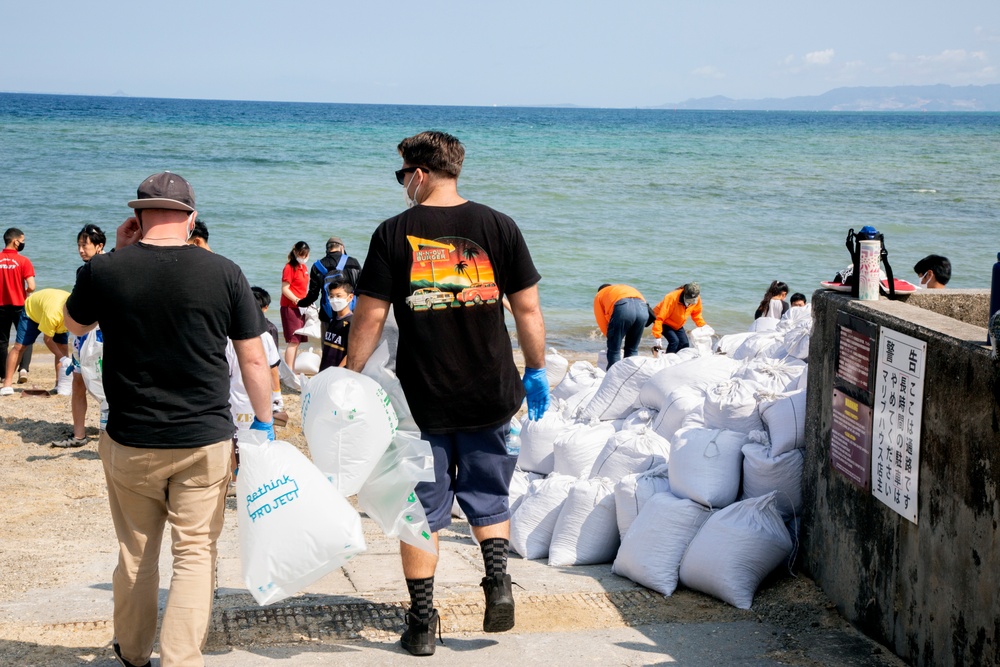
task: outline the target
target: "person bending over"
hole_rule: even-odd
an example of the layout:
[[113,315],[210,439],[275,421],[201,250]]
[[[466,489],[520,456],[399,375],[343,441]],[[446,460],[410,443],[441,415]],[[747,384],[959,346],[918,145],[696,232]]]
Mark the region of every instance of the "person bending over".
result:
[[61,358],[68,356],[68,336],[63,314],[63,307],[69,295],[67,291],[55,289],[43,289],[32,293],[26,300],[18,322],[16,342],[8,355],[6,373],[0,396],[12,395],[14,391],[12,385],[15,371],[25,349],[33,345],[41,332],[45,344],[55,357],[55,370],[57,379],[61,368]]
[[642,334],[649,317],[648,305],[641,293],[633,287],[622,284],[616,285],[604,284],[599,287],[593,303],[595,318],[601,331],[607,338],[607,369],[622,358],[622,346],[624,340],[624,357],[637,355]]
[[662,338],[667,340],[666,353],[672,353],[691,346],[690,345],[684,326],[689,316],[699,328],[706,325],[702,312],[702,304],[700,296],[700,288],[697,282],[691,282],[666,294],[664,298],[654,309],[655,320],[653,324],[654,350],[663,350]]

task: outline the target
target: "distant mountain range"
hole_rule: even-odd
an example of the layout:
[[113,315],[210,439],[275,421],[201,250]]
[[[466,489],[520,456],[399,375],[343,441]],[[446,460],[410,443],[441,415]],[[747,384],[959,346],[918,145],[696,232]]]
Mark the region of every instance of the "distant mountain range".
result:
[[720,96],[688,100],[680,103],[661,105],[653,108],[665,109],[722,110],[827,111],[1000,111],[1000,84],[956,87],[940,84],[925,86],[860,87],[836,88],[820,95],[785,98],[771,98],[751,100],[736,99]]

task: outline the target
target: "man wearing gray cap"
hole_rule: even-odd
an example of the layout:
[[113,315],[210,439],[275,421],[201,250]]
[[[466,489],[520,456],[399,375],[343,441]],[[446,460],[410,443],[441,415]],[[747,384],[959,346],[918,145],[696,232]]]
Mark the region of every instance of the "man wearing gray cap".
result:
[[143,180],[129,206],[136,212],[118,228],[114,253],[96,256],[81,269],[65,308],[65,324],[73,334],[82,335],[100,323],[104,340],[103,381],[110,412],[98,445],[106,476],[112,518],[120,545],[119,560],[113,575],[115,657],[124,667],[149,665],[157,626],[160,545],[165,522],[171,524],[173,572],[160,632],[160,663],[163,667],[204,665],[201,650],[208,635],[214,589],[215,562],[231,468],[233,425],[229,407],[229,368],[225,357],[227,336],[233,340],[242,376],[256,416],[252,428],[272,434],[269,371],[259,336],[266,327],[242,270],[230,260],[186,244],[196,219],[194,193],[186,179],[166,171]]
[[314,263],[310,270],[309,288],[306,296],[299,300],[297,305],[302,308],[310,306],[320,298],[319,317],[324,326],[334,320],[334,313],[327,296],[327,286],[332,282],[345,279],[351,284],[352,288],[356,288],[362,267],[358,260],[347,255],[344,243],[340,237],[331,236],[326,243],[326,255]]
[[690,282],[668,293],[654,309],[655,320],[652,326],[653,345],[654,351],[663,349],[662,338],[667,340],[666,353],[676,352],[691,346],[684,327],[689,316],[700,327],[706,324],[702,314],[702,304],[700,296],[700,288],[697,282]]

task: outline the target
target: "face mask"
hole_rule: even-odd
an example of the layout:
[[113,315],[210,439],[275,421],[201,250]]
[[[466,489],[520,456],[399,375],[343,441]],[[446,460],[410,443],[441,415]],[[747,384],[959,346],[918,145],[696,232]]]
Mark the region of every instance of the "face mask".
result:
[[919,286],[922,287],[926,287],[929,280],[929,271],[925,271],[920,277]]
[[[404,198],[408,209],[418,205],[417,197],[417,193],[419,189],[419,183],[414,190],[413,198],[411,198],[408,192],[407,186],[404,185]],[[411,176],[411,183],[415,177],[415,173],[413,178]]]
[[340,312],[348,306],[349,302],[347,299],[339,298],[333,298],[329,301],[334,312]]
[[18,252],[22,252],[23,251],[25,247],[25,243],[23,241],[18,244],[17,248],[16,248]]

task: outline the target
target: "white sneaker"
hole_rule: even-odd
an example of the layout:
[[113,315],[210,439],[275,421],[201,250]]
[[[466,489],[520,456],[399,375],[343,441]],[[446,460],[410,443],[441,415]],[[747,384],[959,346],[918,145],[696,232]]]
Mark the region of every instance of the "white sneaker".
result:
[[22,368],[19,372],[17,383],[20,384],[26,383],[28,379],[28,372]]
[[14,391],[12,387],[0,387],[0,396],[4,396],[13,395]]

